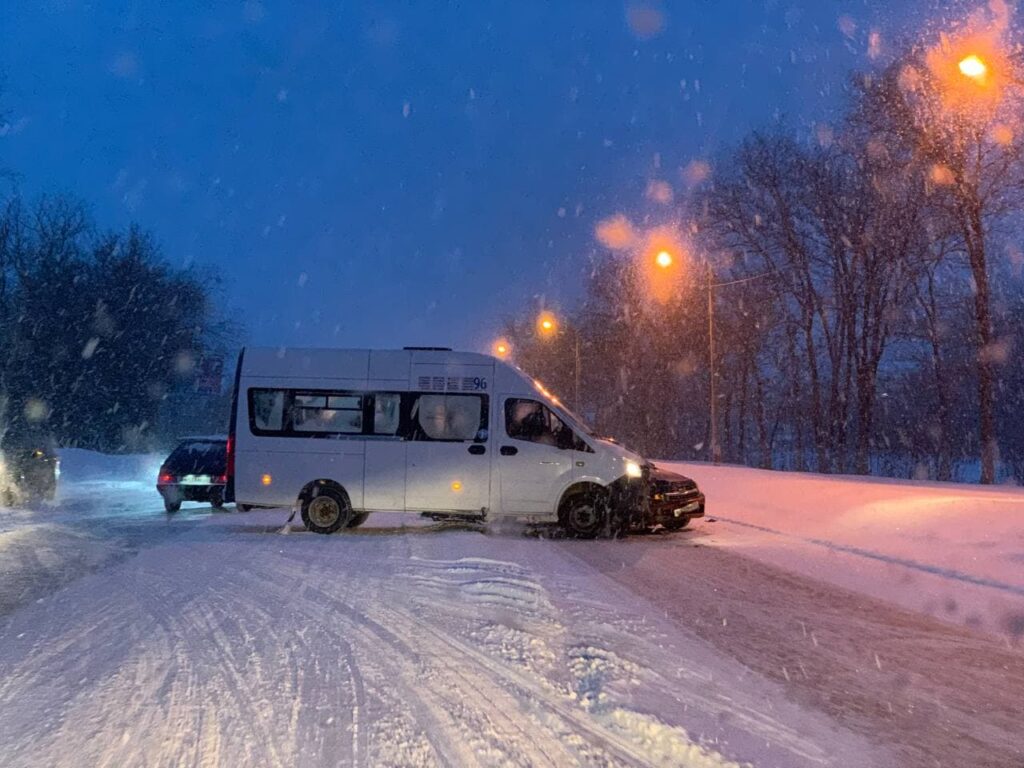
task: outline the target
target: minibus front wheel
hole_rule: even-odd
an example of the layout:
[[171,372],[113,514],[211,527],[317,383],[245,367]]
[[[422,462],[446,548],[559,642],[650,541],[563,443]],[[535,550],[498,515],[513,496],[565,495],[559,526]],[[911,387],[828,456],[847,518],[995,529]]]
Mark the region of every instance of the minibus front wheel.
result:
[[559,520],[561,525],[566,532],[578,538],[589,539],[595,538],[605,531],[606,524],[609,512],[609,502],[606,494],[598,490],[589,490],[571,495],[562,502],[559,512]]
[[344,527],[350,522],[353,514],[351,506],[345,492],[332,484],[324,484],[316,483],[301,495],[301,517],[307,529],[313,532],[323,534],[331,534]]

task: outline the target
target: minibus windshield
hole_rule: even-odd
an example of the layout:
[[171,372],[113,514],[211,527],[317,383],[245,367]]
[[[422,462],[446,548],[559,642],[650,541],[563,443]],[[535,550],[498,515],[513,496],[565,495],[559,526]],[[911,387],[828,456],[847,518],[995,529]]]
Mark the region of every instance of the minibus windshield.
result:
[[538,380],[534,379],[532,383],[538,393],[553,405],[565,421],[569,422],[574,429],[582,433],[595,438],[599,437],[587,420],[570,409],[555,395]]

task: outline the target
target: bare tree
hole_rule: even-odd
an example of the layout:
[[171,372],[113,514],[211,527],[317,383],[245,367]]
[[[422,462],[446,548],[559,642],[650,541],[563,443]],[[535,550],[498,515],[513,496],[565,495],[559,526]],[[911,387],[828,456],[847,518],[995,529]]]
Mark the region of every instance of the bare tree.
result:
[[1022,88],[1008,83],[999,94],[978,94],[978,103],[950,103],[949,87],[927,62],[927,50],[914,50],[879,75],[861,79],[857,119],[873,136],[877,146],[885,146],[901,164],[904,172],[929,192],[928,203],[934,215],[949,225],[970,268],[973,281],[975,339],[982,483],[994,483],[998,454],[995,417],[997,347],[993,328],[990,254],[994,230],[1020,208],[1024,191],[1024,138],[1018,128],[1024,115]]

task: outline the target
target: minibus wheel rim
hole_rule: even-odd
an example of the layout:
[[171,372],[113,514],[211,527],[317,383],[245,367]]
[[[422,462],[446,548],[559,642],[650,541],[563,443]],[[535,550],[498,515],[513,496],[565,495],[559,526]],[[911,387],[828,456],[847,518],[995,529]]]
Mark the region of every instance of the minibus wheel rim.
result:
[[594,527],[598,522],[598,514],[596,506],[592,503],[580,503],[573,506],[570,511],[570,523],[573,529],[581,531],[585,531]]
[[335,524],[341,516],[341,510],[340,506],[336,500],[326,495],[324,496],[319,496],[311,500],[308,507],[308,515],[311,521],[319,527],[326,528]]

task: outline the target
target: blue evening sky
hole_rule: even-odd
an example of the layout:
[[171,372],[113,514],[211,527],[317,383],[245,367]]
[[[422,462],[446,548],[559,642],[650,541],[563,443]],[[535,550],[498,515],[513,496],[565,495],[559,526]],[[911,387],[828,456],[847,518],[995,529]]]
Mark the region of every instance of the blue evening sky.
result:
[[611,213],[669,218],[672,210],[644,199],[649,180],[664,180],[682,193],[681,167],[719,152],[749,130],[781,117],[801,129],[834,118],[848,69],[866,65],[869,32],[880,30],[884,46],[898,36],[924,2],[797,0],[696,0],[638,5],[616,2],[259,2],[6,0],[0,6],[0,69],[6,82],[0,97],[0,166],[16,171],[24,193],[66,191],[87,199],[101,225],[119,226],[133,220],[156,233],[169,260],[215,268],[224,278],[223,301],[245,323],[247,343],[356,346],[429,344],[484,348],[507,316],[546,306],[571,307],[597,248],[594,223]]

